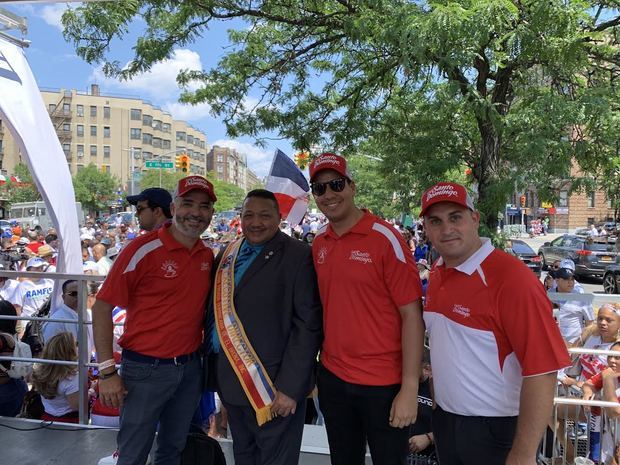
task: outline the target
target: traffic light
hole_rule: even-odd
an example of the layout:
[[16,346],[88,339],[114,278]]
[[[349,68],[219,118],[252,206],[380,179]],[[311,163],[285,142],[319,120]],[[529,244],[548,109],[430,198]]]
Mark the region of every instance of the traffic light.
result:
[[309,162],[310,157],[308,152],[300,152],[296,154],[295,155],[294,160],[296,165],[301,169],[305,168]]
[[520,206],[522,207],[526,207],[526,197],[527,196],[523,195],[521,196],[520,197]]
[[185,154],[180,154],[175,156],[175,165],[178,171],[182,172],[183,173],[188,173],[189,171],[189,157]]

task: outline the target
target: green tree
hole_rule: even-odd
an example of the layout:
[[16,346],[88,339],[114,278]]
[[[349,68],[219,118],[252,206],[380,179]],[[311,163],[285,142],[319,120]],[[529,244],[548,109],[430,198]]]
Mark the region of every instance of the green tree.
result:
[[19,163],[14,168],[15,175],[21,182],[16,183],[9,180],[2,188],[2,196],[6,198],[9,204],[20,202],[29,202],[41,200],[41,196],[33,181],[28,168],[25,164]]
[[143,174],[139,184],[140,184],[140,189],[143,190],[152,187],[161,187],[172,193],[176,188],[178,182],[185,174],[175,171],[167,169],[160,171],[156,169],[152,169],[147,171]]
[[[296,148],[305,151],[317,146],[330,147],[346,155],[358,153],[363,144],[383,160],[382,172],[394,175],[386,179],[401,196],[418,195],[426,187],[464,165],[472,169],[470,188],[477,194],[487,225],[492,226],[509,193],[532,183],[547,197],[553,197],[556,183],[570,178],[570,165],[575,159],[584,172],[603,172],[609,161],[595,148],[607,142],[597,139],[599,126],[612,120],[618,109],[620,17],[618,0],[441,0],[426,2],[391,0],[291,0],[287,2],[227,0],[189,0],[184,2],[148,0],[138,1],[90,3],[67,12],[63,18],[66,38],[75,42],[77,53],[90,63],[104,62],[105,74],[127,79],[150,68],[154,63],[170,57],[175,48],[188,45],[207,30],[212,21],[239,19],[247,24],[229,32],[231,46],[215,67],[206,71],[183,71],[177,79],[184,88],[182,101],[195,104],[207,101],[215,114],[223,118],[230,136],[248,134],[258,138],[273,131],[293,140]],[[138,16],[145,21],[145,29],[134,46],[135,55],[127,66],[108,57],[112,40],[126,37],[131,21]]]
[[218,200],[215,205],[216,211],[223,211],[232,210],[240,206],[245,196],[245,192],[240,187],[214,178],[214,174],[209,171],[207,178],[213,185]]
[[115,188],[120,182],[108,173],[101,172],[93,163],[78,171],[73,178],[73,184],[77,201],[81,202],[82,206],[89,211],[90,216],[95,216],[98,211],[106,210],[110,203],[114,201],[115,197]]

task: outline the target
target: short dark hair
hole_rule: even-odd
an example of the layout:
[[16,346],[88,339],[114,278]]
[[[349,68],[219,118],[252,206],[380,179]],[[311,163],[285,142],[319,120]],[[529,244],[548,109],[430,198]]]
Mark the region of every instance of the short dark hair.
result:
[[62,285],[62,293],[65,294],[67,286],[72,283],[76,283],[78,281],[74,280],[66,280]]
[[160,204],[157,204],[150,199],[147,199],[147,203],[149,208],[153,209],[157,208],[161,208],[163,213],[166,217],[167,219],[171,219],[172,215],[170,209],[170,205],[165,206]]
[[265,189],[255,189],[248,192],[244,200],[244,204],[247,199],[252,198],[260,198],[270,200],[274,203],[275,208],[278,214],[280,214],[279,204],[273,192],[269,191]]
[[48,234],[45,238],[45,242],[46,244],[50,244],[53,241],[58,239],[57,235],[55,234]]
[[[13,304],[6,300],[0,300],[0,315],[7,316],[17,316],[17,312]],[[0,332],[7,333],[13,336],[16,332],[16,320],[8,320],[0,319]]]

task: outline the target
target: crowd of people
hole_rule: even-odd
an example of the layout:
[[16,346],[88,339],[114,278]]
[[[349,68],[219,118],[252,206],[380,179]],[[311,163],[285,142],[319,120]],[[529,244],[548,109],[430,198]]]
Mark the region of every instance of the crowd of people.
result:
[[[581,356],[576,363],[584,369],[574,376],[566,347],[612,348],[620,329],[620,308],[609,304],[597,311],[569,297],[554,308],[544,292],[579,293],[570,262],[557,262],[544,285],[522,263],[478,236],[480,216],[464,186],[441,182],[423,193],[420,220],[410,227],[381,219],[355,204],[356,184],[343,157],[325,152],[309,165],[312,194],[320,211],[293,228],[281,221],[280,207],[274,193],[260,189],[248,192],[237,218],[212,220],[217,199],[212,184],[198,175],[181,179],[174,194],[153,187],[127,199],[134,206],[139,225],[87,222],[80,232],[85,274],[107,276],[101,285],[88,283],[86,320],[93,320],[87,343],[98,365],[91,373],[91,422],[119,427],[116,453],[99,463],[144,464],[158,430],[155,463],[178,464],[191,427],[202,414],[205,398],[216,391],[220,415],[205,426],[215,435],[228,428],[232,435],[235,464],[290,464],[298,461],[304,422],[313,416],[326,424],[332,465],[362,464],[368,447],[374,464],[402,464],[408,453],[441,465],[476,463],[484,456],[486,464],[533,464],[539,442],[551,418],[556,384],[584,386],[584,398],[617,383],[615,358]],[[2,283],[1,315],[38,315],[47,302],[50,317],[77,321],[78,282],[64,281],[60,306],[49,302],[54,283],[44,273],[53,270],[57,237],[53,231],[8,231],[3,246],[7,267],[41,272],[41,278]],[[29,381],[42,398],[42,420],[77,422],[78,389],[75,365],[36,365],[26,379],[6,375],[14,364],[3,362],[0,372],[0,415],[17,415]],[[46,322],[41,325],[42,359],[76,361],[76,323]],[[26,329],[23,321],[0,320],[0,353],[12,353]],[[315,415],[307,415],[314,404],[306,399],[312,391],[319,393]]]

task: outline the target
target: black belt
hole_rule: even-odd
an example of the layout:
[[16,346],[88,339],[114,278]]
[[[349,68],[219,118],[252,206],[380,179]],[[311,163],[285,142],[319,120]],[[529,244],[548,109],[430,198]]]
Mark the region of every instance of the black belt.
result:
[[199,351],[170,358],[159,358],[146,355],[126,349],[122,350],[122,358],[128,360],[141,363],[156,364],[166,364],[183,365],[199,357]]

